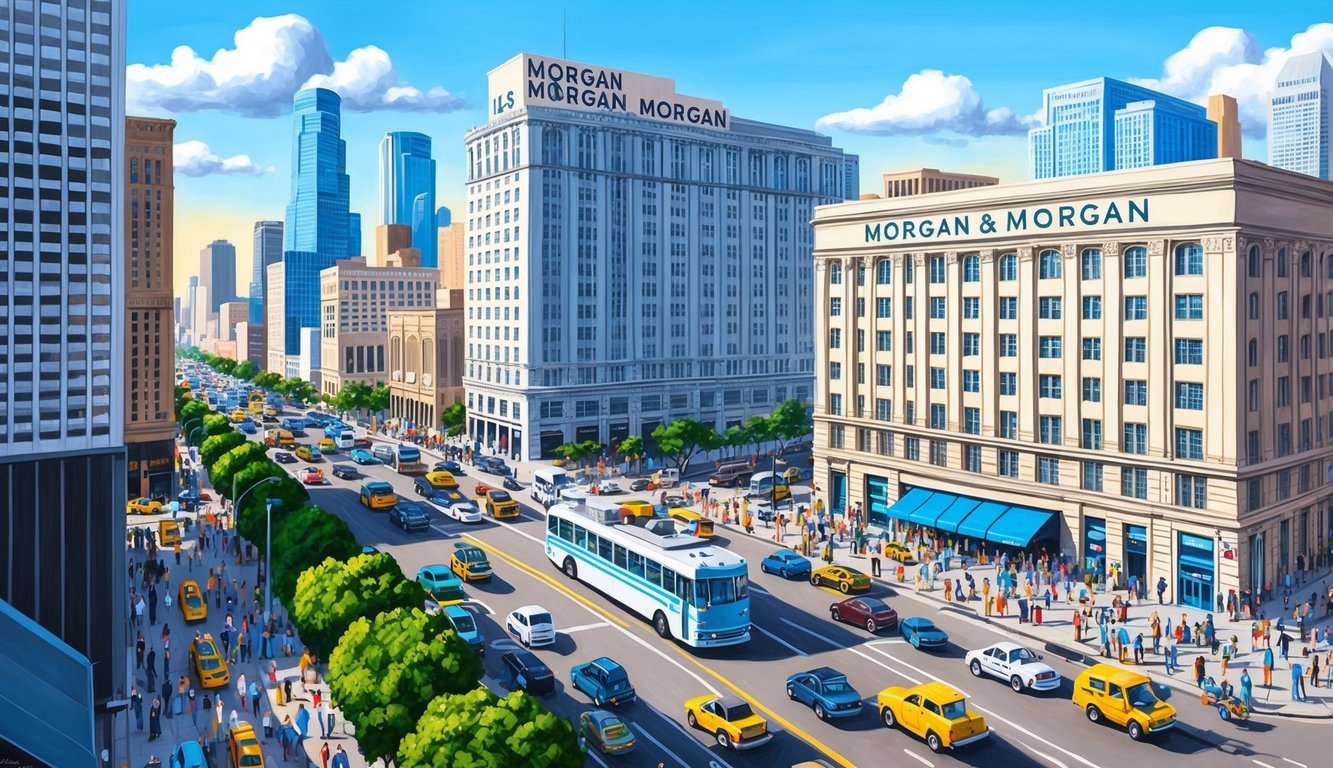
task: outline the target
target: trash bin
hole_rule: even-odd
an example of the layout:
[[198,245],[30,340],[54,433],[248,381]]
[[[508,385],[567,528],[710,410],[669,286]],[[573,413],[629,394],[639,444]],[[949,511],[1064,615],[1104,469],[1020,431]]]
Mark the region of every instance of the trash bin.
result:
[[1043,607],[1039,605],[1035,605],[1033,608],[1033,623],[1036,625],[1042,625],[1042,617]]

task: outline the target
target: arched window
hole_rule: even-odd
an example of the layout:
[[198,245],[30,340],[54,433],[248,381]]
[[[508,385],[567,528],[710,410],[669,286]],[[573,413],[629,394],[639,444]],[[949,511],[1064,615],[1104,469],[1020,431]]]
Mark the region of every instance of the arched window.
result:
[[402,339],[398,336],[393,336],[390,340],[390,371],[402,371],[402,353],[401,349]]
[[1000,281],[1013,281],[1017,280],[1018,262],[1016,254],[1010,253],[1001,256],[999,261]]
[[877,262],[876,267],[876,282],[880,285],[889,285],[892,283],[893,265],[891,259],[885,258]]
[[421,346],[422,362],[422,372],[426,375],[433,375],[435,368],[433,344],[431,338],[423,338]]
[[[1247,260],[1247,271],[1248,277],[1255,278],[1261,277],[1261,253],[1260,246],[1256,244],[1251,246],[1248,251]],[[1330,266],[1330,277],[1333,277],[1333,263]]]
[[406,343],[406,356],[405,367],[406,371],[414,373],[420,371],[420,348],[417,337],[413,335],[408,337]]
[[963,263],[964,282],[980,282],[980,259],[978,254],[968,254],[964,256]]
[[1276,255],[1277,277],[1282,278],[1288,277],[1288,268],[1287,257],[1285,247],[1278,250]]
[[1053,250],[1044,250],[1039,255],[1039,279],[1059,279],[1062,275],[1062,260],[1060,252]]
[[1178,276],[1203,275],[1203,249],[1198,243],[1187,243],[1176,246],[1175,253],[1174,274]]
[[830,263],[829,268],[829,280],[831,285],[837,285],[842,283],[842,266],[840,262],[835,261]]
[[1144,278],[1147,274],[1147,252],[1145,247],[1139,246],[1127,248],[1122,258],[1123,264],[1124,279]]
[[1258,362],[1258,345],[1256,339],[1250,339],[1248,343],[1248,364],[1251,368],[1257,366]]
[[1312,254],[1310,251],[1306,251],[1301,255],[1300,270],[1300,276],[1304,278],[1308,278],[1312,276]]

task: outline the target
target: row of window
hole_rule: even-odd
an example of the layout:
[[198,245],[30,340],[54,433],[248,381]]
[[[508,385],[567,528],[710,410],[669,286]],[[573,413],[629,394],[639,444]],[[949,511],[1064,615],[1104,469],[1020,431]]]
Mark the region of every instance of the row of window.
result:
[[[1203,248],[1197,243],[1184,243],[1174,249],[1173,267],[1175,276],[1203,276],[1204,261]],[[1148,250],[1143,246],[1134,246],[1125,249],[1121,257],[1123,279],[1147,278]],[[1103,255],[1101,249],[1087,248],[1080,253],[1080,278],[1086,281],[1103,280]],[[1063,277],[1064,257],[1060,251],[1048,249],[1040,252],[1038,258],[1038,279],[1059,279]],[[979,254],[971,253],[961,257],[963,282],[981,282],[981,259]],[[1018,254],[1006,253],[998,257],[999,281],[1013,281],[1018,279]],[[929,283],[944,284],[947,280],[946,258],[942,255],[933,255],[928,259],[927,269]],[[882,285],[892,284],[893,262],[887,258],[876,263],[876,283]],[[843,268],[840,262],[834,261],[829,264],[829,284],[841,284]],[[904,282],[913,283],[915,270],[910,262],[904,262]],[[865,268],[856,268],[857,285],[865,285]]]

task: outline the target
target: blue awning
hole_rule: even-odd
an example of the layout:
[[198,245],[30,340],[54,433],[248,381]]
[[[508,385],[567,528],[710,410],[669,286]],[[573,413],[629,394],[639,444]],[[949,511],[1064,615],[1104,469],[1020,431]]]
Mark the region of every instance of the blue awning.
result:
[[1041,528],[1051,520],[1053,513],[1019,506],[1012,506],[991,525],[985,537],[989,541],[1004,545],[1018,547],[1026,547]]
[[963,520],[958,524],[957,533],[961,535],[978,539],[988,540],[987,532],[995,521],[999,518],[1009,509],[1008,505],[988,501],[980,504]]
[[936,518],[943,512],[956,497],[952,494],[935,492],[925,502],[909,513],[908,519],[910,523],[934,528]]
[[907,520],[910,513],[931,499],[934,494],[930,491],[919,488],[914,488],[889,507],[885,512],[889,517]]
[[983,502],[979,499],[963,496],[955,496],[952,502],[936,520],[935,527],[946,532],[957,533],[958,526],[967,516]]

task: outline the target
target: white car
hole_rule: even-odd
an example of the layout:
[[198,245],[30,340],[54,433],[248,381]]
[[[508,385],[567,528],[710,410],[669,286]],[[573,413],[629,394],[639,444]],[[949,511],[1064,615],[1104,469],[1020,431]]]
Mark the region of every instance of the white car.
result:
[[597,486],[599,495],[616,495],[624,493],[624,491],[619,484],[613,481],[601,481]]
[[507,631],[514,636],[526,647],[550,645],[555,642],[556,634],[553,620],[549,611],[537,605],[529,605],[518,608],[509,614],[506,621]]
[[988,647],[968,652],[964,658],[973,675],[978,677],[987,674],[1007,681],[1014,692],[1021,692],[1025,689],[1040,691],[1054,690],[1060,686],[1061,675],[1041,661],[1042,657],[1024,646],[1011,642],[1001,642]]
[[431,504],[452,519],[465,523],[476,523],[481,522],[482,516],[477,504],[455,488],[447,488],[434,490],[427,499]]

